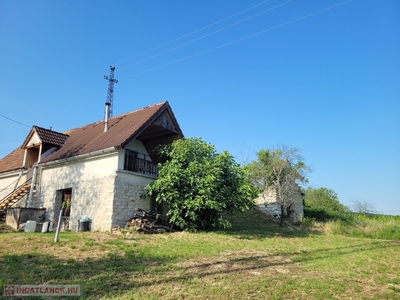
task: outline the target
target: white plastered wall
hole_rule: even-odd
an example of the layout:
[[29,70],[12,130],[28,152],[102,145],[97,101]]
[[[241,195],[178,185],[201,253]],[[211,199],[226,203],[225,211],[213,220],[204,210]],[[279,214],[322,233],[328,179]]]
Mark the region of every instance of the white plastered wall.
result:
[[15,184],[19,177],[20,171],[14,171],[12,172],[8,172],[7,174],[1,175],[0,173],[0,199],[2,199],[14,190]]
[[[45,207],[47,211],[47,217],[51,220],[58,218],[61,201],[60,193],[66,189],[72,189],[70,228],[73,232],[78,230],[78,220],[83,216],[87,216],[91,219],[90,230],[109,231],[116,225],[124,226],[133,215],[136,207],[150,210],[150,200],[142,197],[145,186],[154,180],[154,177],[123,170],[124,158],[124,148],[117,151],[104,155],[50,165],[41,166],[40,177],[40,187],[34,194],[31,207]],[[148,154],[141,141],[135,140],[125,148],[142,153]]]
[[[2,199],[11,193],[16,188],[26,182],[27,178],[27,170],[21,170],[23,169],[19,170],[16,170],[0,174],[0,200]],[[27,197],[23,197],[21,200],[16,203],[15,202],[15,206],[25,206],[26,198]]]
[[83,160],[75,160],[70,162],[47,166],[42,167],[40,175],[40,187],[32,204],[33,207],[45,207],[47,210],[47,217],[51,220],[57,218],[61,204],[60,191],[67,189],[72,189],[70,224],[70,229],[75,232],[78,228],[78,220],[83,216],[88,216],[91,220],[90,229],[103,231],[110,230],[114,195],[114,184],[118,162],[118,156],[117,151],[113,153]]

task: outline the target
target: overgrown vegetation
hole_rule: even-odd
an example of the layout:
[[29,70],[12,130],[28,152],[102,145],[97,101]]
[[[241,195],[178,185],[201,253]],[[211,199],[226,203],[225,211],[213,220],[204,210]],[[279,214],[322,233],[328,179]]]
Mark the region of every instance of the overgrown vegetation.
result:
[[159,174],[157,179],[146,187],[148,195],[155,195],[157,203],[164,202],[168,204],[168,219],[170,224],[177,228],[190,231],[215,228],[226,227],[230,225],[228,220],[222,216],[226,214],[233,214],[245,211],[252,207],[252,201],[256,196],[256,192],[249,183],[242,168],[235,162],[233,157],[226,151],[218,154],[214,146],[203,141],[199,138],[190,138],[175,141],[171,144],[160,147],[158,151],[164,162],[159,165]]
[[232,228],[215,232],[180,232],[157,235],[141,235],[130,232],[116,235],[94,232],[60,233],[60,242],[55,244],[53,234],[33,233],[0,233],[0,286],[7,284],[80,284],[83,292],[80,299],[351,299],[398,299],[400,295],[400,259],[400,241],[348,237],[321,233],[314,230],[291,227],[281,228],[265,215],[256,210],[252,210],[231,218]]
[[309,219],[320,222],[325,222],[335,220],[340,220],[344,222],[349,222],[351,223],[354,218],[349,208],[340,203],[338,199],[338,195],[332,190],[324,187],[316,189],[308,188],[303,191],[304,199],[304,216]]
[[352,213],[348,213],[346,220],[340,219],[331,220],[326,222],[314,223],[313,226],[320,229],[325,233],[330,234],[342,235],[352,237],[360,237],[377,239],[400,240],[400,216],[371,215]]
[[281,145],[276,148],[268,149],[262,149],[256,153],[257,159],[244,167],[247,172],[252,183],[257,187],[258,187],[260,192],[273,188],[275,191],[280,204],[280,226],[283,226],[285,217],[287,213],[287,209],[293,204],[292,197],[298,190],[300,185],[307,182],[306,174],[311,170],[304,162],[300,149],[285,145]]
[[302,224],[321,229],[324,233],[342,235],[354,237],[361,237],[379,239],[387,239],[400,240],[400,216],[391,216],[368,213],[353,212],[347,207],[341,204],[338,200],[337,194],[332,190],[325,188],[313,189],[309,188],[304,191],[304,202],[305,206],[304,211],[305,218]]

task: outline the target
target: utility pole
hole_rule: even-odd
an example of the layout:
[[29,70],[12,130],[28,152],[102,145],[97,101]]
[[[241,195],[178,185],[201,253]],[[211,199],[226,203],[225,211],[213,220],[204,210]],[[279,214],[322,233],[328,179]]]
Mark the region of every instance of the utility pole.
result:
[[107,94],[106,105],[107,106],[109,107],[108,114],[108,118],[110,118],[112,117],[113,109],[113,101],[114,87],[114,83],[118,83],[118,79],[114,79],[114,75],[115,67],[111,66],[110,67],[110,75],[108,76],[104,75],[104,79],[108,80],[109,81]]

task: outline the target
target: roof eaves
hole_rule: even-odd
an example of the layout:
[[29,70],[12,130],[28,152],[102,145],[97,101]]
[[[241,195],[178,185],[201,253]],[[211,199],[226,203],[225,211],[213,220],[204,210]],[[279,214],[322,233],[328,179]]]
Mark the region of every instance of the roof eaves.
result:
[[26,148],[26,146],[28,142],[32,136],[36,131],[35,125],[33,125],[30,131],[24,141],[21,146],[21,150],[22,149]]
[[[122,149],[123,148],[133,140],[137,138],[149,125],[153,123],[158,116],[166,109],[170,106],[169,105],[168,101],[167,101],[152,105],[153,106],[159,105],[162,104],[158,110],[154,113],[152,117],[151,117],[138,128],[140,129],[137,130],[129,137],[119,145]],[[149,107],[141,108],[144,109],[152,106],[147,106]]]
[[74,156],[56,159],[52,160],[52,159],[47,161],[45,160],[40,163],[41,166],[48,166],[60,164],[73,161],[96,157],[99,156],[108,155],[118,151],[118,147],[112,147],[108,148],[94,151]]
[[178,122],[177,121],[177,120],[173,112],[171,107],[168,105],[167,109],[171,116],[175,126],[177,128],[179,135],[182,135],[180,136],[184,137],[183,133]]

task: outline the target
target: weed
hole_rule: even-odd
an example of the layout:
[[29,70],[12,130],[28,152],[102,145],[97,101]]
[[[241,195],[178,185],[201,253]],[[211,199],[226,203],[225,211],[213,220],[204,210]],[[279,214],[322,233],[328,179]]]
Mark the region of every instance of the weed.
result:
[[53,243],[54,236],[16,233],[5,233],[0,235],[0,284],[80,284],[83,292],[82,299],[340,299],[398,299],[400,295],[399,259],[400,241],[379,239],[387,230],[391,236],[393,229],[397,230],[398,220],[390,223],[380,219],[373,220],[360,218],[356,226],[350,226],[347,222],[318,223],[306,228],[281,228],[274,222],[255,212],[250,212],[232,220],[232,228],[215,232],[181,232],[159,235],[133,235],[129,238],[119,237],[104,233],[61,233],[59,243]]

